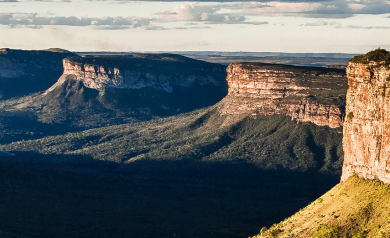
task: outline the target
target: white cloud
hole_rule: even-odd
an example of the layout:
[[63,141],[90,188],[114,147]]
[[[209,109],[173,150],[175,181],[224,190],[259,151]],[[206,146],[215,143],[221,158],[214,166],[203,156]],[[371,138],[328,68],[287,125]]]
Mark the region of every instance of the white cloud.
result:
[[129,18],[119,17],[112,17],[90,18],[85,14],[81,17],[69,16],[71,17],[55,16],[40,16],[35,13],[0,13],[0,25],[4,25],[8,26],[12,28],[19,28],[23,27],[32,28],[41,28],[44,26],[82,26],[80,27],[92,26],[96,29],[109,29],[113,30],[118,29],[124,29],[132,27],[135,28],[151,25],[150,24],[151,19],[141,18],[135,18],[127,17]]
[[236,11],[236,12],[227,13],[222,11],[228,9],[221,5],[203,4],[191,2],[187,2],[187,3],[177,6],[173,9],[158,13],[159,20],[163,22],[176,21],[201,22],[212,24],[252,24],[256,25],[263,24],[268,24],[264,21],[260,22],[256,21],[248,21],[245,15]]
[[312,22],[310,22],[303,25],[306,26],[321,26],[334,25],[338,24],[335,21],[329,22],[324,21],[323,19],[319,19],[319,20]]

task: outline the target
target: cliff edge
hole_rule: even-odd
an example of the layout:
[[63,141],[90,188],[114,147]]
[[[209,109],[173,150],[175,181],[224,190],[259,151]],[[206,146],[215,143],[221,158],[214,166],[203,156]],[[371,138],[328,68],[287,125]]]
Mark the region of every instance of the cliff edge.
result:
[[229,65],[227,69],[228,95],[223,113],[230,114],[248,114],[254,117],[278,114],[284,114],[289,116],[299,122],[311,122],[317,125],[333,128],[341,127],[343,124],[345,101],[345,96],[347,88],[347,81],[344,70],[340,69],[332,69],[271,64],[257,63],[235,63]]
[[390,126],[390,94],[389,90],[390,84],[390,52],[382,49],[378,49],[368,53],[365,55],[352,58],[348,64],[347,69],[347,73],[349,88],[347,92],[346,111],[346,115],[343,131],[344,136],[343,138],[344,160],[342,176],[341,181],[346,181],[348,177],[355,174],[362,178],[369,179],[377,179],[390,184]]
[[71,57],[63,60],[63,74],[54,86],[45,93],[47,93],[62,84],[67,80],[72,79],[82,82],[85,87],[99,90],[106,88],[140,89],[149,87],[155,90],[164,91],[170,93],[174,92],[174,87],[184,87],[188,88],[195,85],[203,86],[210,85],[214,87],[218,87],[223,84],[224,68],[222,65],[208,63],[187,58],[182,56],[170,54],[140,54],[134,55],[109,56],[111,55],[95,56]]

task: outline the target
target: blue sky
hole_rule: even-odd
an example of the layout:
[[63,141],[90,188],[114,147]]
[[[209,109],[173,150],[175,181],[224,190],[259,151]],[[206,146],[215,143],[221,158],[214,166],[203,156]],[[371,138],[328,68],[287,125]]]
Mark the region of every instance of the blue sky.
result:
[[223,51],[280,52],[318,52],[363,53],[379,47],[390,50],[390,0],[352,0],[330,1],[325,0],[289,1],[202,1],[194,2],[172,1],[82,0],[57,0],[39,1],[27,0],[0,0],[0,47],[27,49],[40,49],[56,47],[77,51]]

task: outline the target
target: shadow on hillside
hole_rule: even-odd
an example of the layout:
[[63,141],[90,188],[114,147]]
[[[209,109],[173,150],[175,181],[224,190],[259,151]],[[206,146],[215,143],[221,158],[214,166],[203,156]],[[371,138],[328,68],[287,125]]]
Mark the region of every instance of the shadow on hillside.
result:
[[0,192],[7,196],[0,196],[0,230],[31,237],[187,237],[247,237],[258,233],[263,226],[269,226],[291,215],[324,193],[337,183],[339,178],[316,174],[281,170],[265,171],[245,162],[195,162],[187,160],[167,161],[141,160],[126,165],[94,160],[89,157],[46,155],[16,152],[15,157],[5,156],[0,160]]

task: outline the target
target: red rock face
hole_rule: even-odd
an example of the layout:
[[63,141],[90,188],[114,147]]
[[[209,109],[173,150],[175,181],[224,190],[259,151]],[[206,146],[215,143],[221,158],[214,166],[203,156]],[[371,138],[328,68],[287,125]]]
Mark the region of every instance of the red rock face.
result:
[[[343,99],[338,97],[337,92],[334,91],[334,87],[341,89],[341,93],[344,97],[347,87],[347,81],[344,74],[324,71],[316,71],[312,68],[306,69],[302,67],[279,66],[245,63],[236,63],[228,66],[227,71],[227,78],[229,89],[229,93],[223,113],[230,114],[249,114],[254,117],[259,116],[278,114],[285,114],[290,116],[295,120],[303,122],[311,122],[321,126],[328,126],[332,128],[342,127],[343,122]],[[325,103],[321,103],[321,97],[326,97]],[[316,96],[322,94],[326,96]]]
[[347,69],[347,73],[349,88],[347,94],[346,115],[343,131],[344,164],[341,181],[345,181],[349,177],[355,174],[362,178],[371,179],[378,179],[386,183],[390,183],[390,97],[390,69],[384,66],[377,66],[374,62],[370,64],[365,64],[349,63]]

